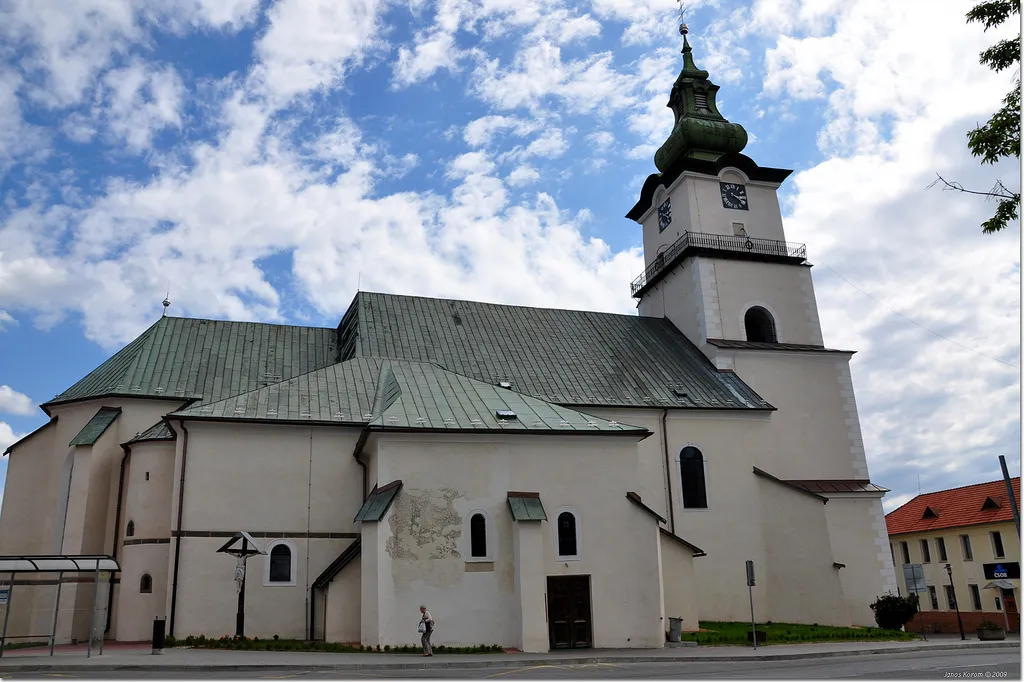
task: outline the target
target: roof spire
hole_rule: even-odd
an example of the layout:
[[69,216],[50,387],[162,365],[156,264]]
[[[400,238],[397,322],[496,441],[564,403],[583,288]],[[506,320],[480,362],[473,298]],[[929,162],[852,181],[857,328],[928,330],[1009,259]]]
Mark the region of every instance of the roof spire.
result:
[[675,114],[675,125],[669,137],[655,155],[655,163],[660,172],[665,172],[678,160],[684,157],[714,161],[726,153],[739,153],[746,146],[747,134],[742,127],[725,119],[718,110],[715,99],[719,87],[710,81],[708,72],[696,66],[688,39],[689,27],[683,20],[685,11],[683,0],[679,0],[680,8],[680,20],[679,31],[683,38],[683,67],[673,86],[668,104]]
[[162,303],[163,307],[163,312],[162,317],[166,317],[167,310],[171,303],[169,299],[169,291],[168,291]]

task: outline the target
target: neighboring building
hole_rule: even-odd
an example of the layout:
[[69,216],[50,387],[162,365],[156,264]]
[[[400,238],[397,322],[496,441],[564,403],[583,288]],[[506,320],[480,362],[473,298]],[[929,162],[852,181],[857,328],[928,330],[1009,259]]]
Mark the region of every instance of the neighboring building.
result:
[[[893,562],[898,566],[900,594],[909,594],[902,567],[911,564],[922,565],[927,591],[920,595],[921,614],[905,627],[909,631],[920,632],[923,623],[926,632],[959,632],[955,602],[958,606],[965,631],[975,631],[981,622],[987,620],[1003,626],[1005,605],[1011,631],[1019,631],[1018,594],[1012,589],[985,587],[998,579],[1008,579],[1020,590],[1020,543],[1004,479],[919,495],[886,516]],[[1018,507],[1020,503],[1020,476],[1011,480]],[[1006,578],[999,574],[997,567],[1005,568]],[[952,570],[952,581],[947,566]]]
[[[871,601],[896,587],[881,501],[886,490],[869,479],[849,365],[852,352],[825,348],[805,248],[785,242],[777,190],[791,171],[761,167],[742,153],[747,133],[719,115],[708,73],[696,68],[689,44],[669,100],[677,123],[628,217],[642,224],[647,269],[632,287],[640,315],[622,315],[359,292],[336,330],[164,317],[78,383],[42,406],[52,421],[12,447],[0,525],[0,553],[115,553],[122,566],[111,602],[111,634],[121,641],[146,639],[154,618],[167,617],[170,634],[232,634],[235,620],[234,561],[216,550],[237,530],[251,533],[268,555],[250,560],[246,589],[246,634],[396,645],[416,641],[417,606],[425,602],[438,622],[437,641],[458,644],[494,643],[535,651],[564,647],[661,647],[672,616],[694,631],[700,619],[743,621],[750,617],[744,561],[755,562],[754,608],[761,621],[872,625]],[[46,630],[53,589],[16,587],[11,631]],[[72,583],[66,588],[57,630],[62,641],[85,636],[91,592]]]

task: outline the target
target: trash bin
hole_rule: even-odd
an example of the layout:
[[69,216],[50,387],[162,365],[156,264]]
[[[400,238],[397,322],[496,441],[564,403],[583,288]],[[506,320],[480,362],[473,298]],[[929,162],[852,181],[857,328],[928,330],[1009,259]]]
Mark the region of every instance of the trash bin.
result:
[[669,620],[670,621],[669,642],[681,642],[681,635],[683,619],[682,618],[670,617]]
[[155,619],[153,623],[152,654],[157,655],[162,655],[165,644],[165,629],[166,621],[162,619]]

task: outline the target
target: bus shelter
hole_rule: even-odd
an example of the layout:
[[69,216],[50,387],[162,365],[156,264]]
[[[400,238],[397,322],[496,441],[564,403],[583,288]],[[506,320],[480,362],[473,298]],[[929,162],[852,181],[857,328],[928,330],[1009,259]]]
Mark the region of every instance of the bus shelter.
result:
[[[8,589],[2,629],[0,633],[0,656],[2,658],[7,639],[27,639],[47,637],[50,645],[49,655],[53,656],[63,577],[67,574],[93,574],[93,596],[91,608],[87,657],[91,657],[93,646],[98,604],[99,588],[101,581],[106,579],[106,573],[119,571],[119,567],[115,559],[108,555],[18,555],[14,556],[0,556],[0,574],[9,574]],[[7,632],[10,614],[15,594],[15,576],[20,574],[58,573],[57,586],[53,610],[52,626],[49,634],[35,634],[8,636]],[[101,635],[99,642],[99,655],[103,650],[103,639]]]

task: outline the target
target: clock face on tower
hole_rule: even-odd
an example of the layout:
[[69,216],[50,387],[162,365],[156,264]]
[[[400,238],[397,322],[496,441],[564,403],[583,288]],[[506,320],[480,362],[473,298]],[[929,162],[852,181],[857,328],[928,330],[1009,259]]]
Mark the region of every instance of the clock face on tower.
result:
[[661,232],[665,230],[671,222],[671,211],[670,200],[666,199],[658,208],[659,232]]
[[720,185],[723,206],[730,209],[748,210],[748,205],[745,186],[740,184],[722,182]]

